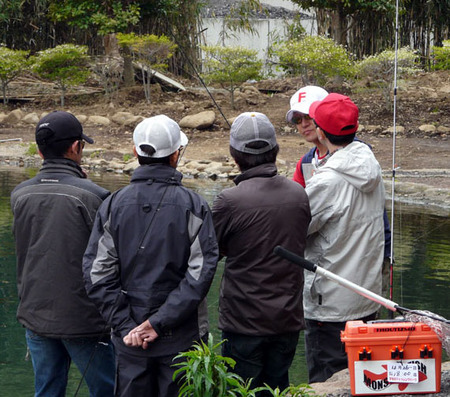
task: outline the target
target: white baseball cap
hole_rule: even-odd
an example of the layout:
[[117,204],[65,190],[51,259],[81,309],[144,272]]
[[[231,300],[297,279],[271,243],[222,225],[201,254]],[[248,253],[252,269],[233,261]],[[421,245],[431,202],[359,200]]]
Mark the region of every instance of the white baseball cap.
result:
[[[187,136],[181,131],[179,126],[175,121],[164,115],[159,115],[145,119],[136,126],[133,135],[133,139],[137,154],[143,157],[161,158],[166,157],[177,151],[182,146],[186,146],[188,142]],[[155,152],[151,155],[142,150],[142,146],[147,146],[152,146]]]
[[308,115],[310,106],[313,102],[322,100],[329,94],[326,90],[320,87],[316,86],[307,86],[300,88],[297,92],[293,94],[290,100],[290,105],[291,109],[286,113],[286,119],[288,122],[292,122],[292,118],[295,112],[298,112],[303,114]]
[[[241,152],[251,154],[262,154],[272,149],[277,145],[275,129],[274,127],[266,115],[258,112],[245,112],[236,117],[236,118],[232,124],[230,132],[230,146]],[[252,148],[248,146],[250,143],[263,141],[267,144],[261,148]]]

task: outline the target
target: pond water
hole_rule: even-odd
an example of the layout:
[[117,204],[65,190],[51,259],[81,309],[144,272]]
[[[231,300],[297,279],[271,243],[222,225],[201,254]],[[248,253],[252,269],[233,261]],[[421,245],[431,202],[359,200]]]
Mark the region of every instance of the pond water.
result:
[[[402,306],[412,309],[425,309],[450,319],[450,310],[448,289],[450,285],[450,222],[447,216],[427,212],[426,208],[401,204],[395,206],[394,244],[396,264],[394,275],[394,301]],[[0,167],[0,346],[0,394],[10,397],[33,396],[33,372],[31,362],[26,360],[26,346],[24,330],[15,319],[17,303],[14,243],[11,230],[12,218],[9,201],[10,192],[18,183],[35,175],[36,170],[7,167]],[[222,182],[217,181],[185,179],[183,184],[202,194],[210,204],[216,194],[224,188],[232,185],[230,181]],[[220,334],[217,328],[217,320],[218,292],[223,263],[220,264],[208,297],[210,310],[211,328],[215,341],[219,342]],[[307,379],[303,342],[301,336],[295,360],[290,372],[291,382],[295,384],[306,383]],[[128,183],[129,177],[107,174],[105,175],[90,175],[91,179],[112,191]],[[70,372],[70,380],[67,395],[75,395],[81,376],[76,369]],[[87,388],[83,385],[76,396],[88,396]]]

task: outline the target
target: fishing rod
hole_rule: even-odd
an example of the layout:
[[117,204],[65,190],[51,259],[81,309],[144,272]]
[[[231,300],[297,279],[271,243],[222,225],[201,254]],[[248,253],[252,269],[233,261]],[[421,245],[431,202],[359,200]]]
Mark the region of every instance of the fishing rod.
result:
[[281,246],[275,246],[273,253],[302,267],[307,270],[325,277],[349,289],[362,296],[382,305],[393,312],[398,312],[402,314],[405,312],[421,315],[446,324],[450,324],[450,321],[440,316],[433,313],[429,314],[425,314],[423,311],[419,311],[406,308],[399,305],[395,302],[389,299],[383,297],[340,276],[313,263]]
[[398,53],[398,38],[399,0],[396,0],[395,29],[395,36],[394,79],[393,83],[394,87],[393,96],[393,142],[392,165],[391,194],[391,232],[390,255],[389,278],[389,298],[393,300],[393,288],[394,246],[394,208],[395,186],[395,179],[397,167],[396,164],[396,120],[397,88]]

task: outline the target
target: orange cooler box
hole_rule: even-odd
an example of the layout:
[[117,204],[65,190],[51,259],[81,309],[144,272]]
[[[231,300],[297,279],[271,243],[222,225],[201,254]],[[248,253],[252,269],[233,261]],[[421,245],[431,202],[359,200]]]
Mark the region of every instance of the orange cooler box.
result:
[[[435,332],[426,324],[392,320],[367,323],[360,321],[350,321],[346,323],[345,330],[341,332],[341,341],[345,344],[345,348],[348,358],[352,395],[377,395],[434,393],[440,392],[442,344]],[[393,379],[393,371],[400,364],[417,364],[418,373],[415,372],[413,383],[391,383],[388,379],[388,370],[391,371],[389,379]]]

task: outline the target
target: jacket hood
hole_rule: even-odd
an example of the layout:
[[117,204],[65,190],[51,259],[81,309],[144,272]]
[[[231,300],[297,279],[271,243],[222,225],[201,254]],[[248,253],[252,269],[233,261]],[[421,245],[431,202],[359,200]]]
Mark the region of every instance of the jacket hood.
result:
[[331,169],[338,173],[349,183],[362,192],[372,192],[382,180],[381,167],[370,149],[366,144],[355,141],[343,148],[339,150],[330,157],[326,164],[319,168],[318,172],[325,171]]

